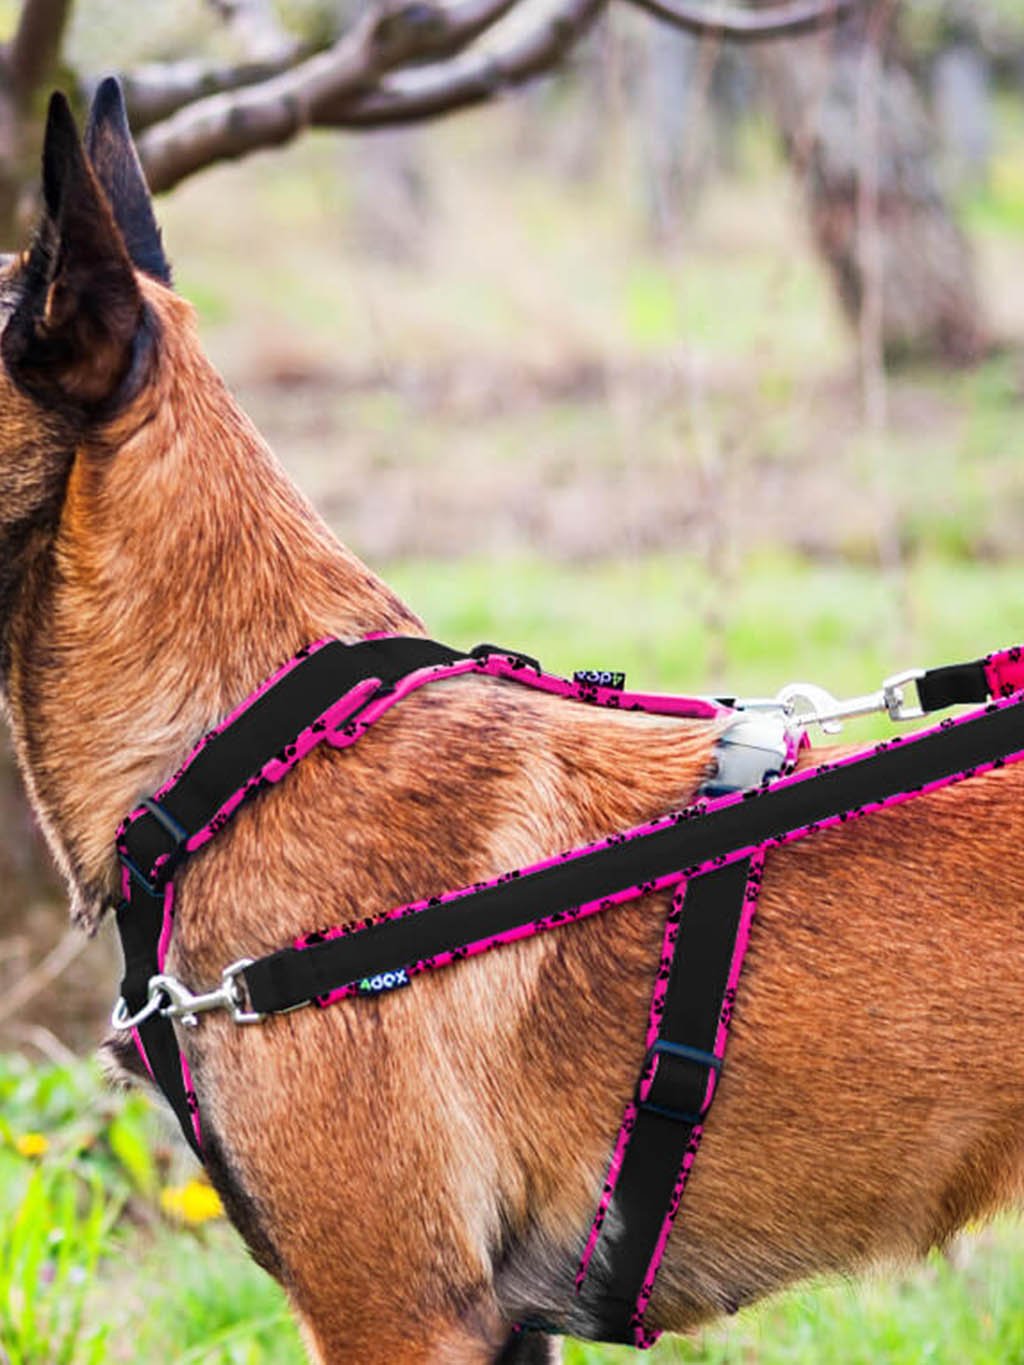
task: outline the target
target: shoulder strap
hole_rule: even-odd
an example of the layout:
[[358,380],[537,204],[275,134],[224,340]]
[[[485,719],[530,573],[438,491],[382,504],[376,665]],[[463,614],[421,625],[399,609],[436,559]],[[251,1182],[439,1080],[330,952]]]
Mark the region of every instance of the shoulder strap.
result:
[[331,727],[349,723],[364,705],[392,689],[401,678],[422,668],[450,664],[471,656],[419,637],[385,637],[347,646],[333,639],[304,649],[264,684],[199,745],[179,773],[127,817],[117,835],[117,849],[124,871],[123,898],[116,915],[125,964],[118,1009],[135,1022],[131,1030],[141,1057],[169,1103],[193,1152],[202,1160],[198,1104],[171,1020],[147,1005],[152,999],[149,982],[162,972],[173,921],[173,872],[183,859],[210,836],[220,820],[266,782],[281,778]]
[[[184,858],[210,836],[214,822],[269,780],[278,779],[329,729],[348,723],[369,701],[392,689],[401,678],[422,668],[449,664],[471,657],[462,652],[420,637],[384,637],[350,645],[332,639],[304,649],[206,738],[175,777],[127,817],[117,835],[117,847],[122,863],[144,890],[156,894]],[[273,779],[267,771],[273,764]]]

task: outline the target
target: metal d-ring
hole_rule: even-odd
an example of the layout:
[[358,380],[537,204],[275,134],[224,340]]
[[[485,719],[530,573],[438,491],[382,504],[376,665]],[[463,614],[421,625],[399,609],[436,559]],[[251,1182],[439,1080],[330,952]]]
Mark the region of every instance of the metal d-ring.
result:
[[159,1011],[163,1003],[163,996],[158,992],[151,992],[143,1006],[133,1014],[129,1013],[129,1008],[123,996],[118,998],[110,1018],[111,1025],[115,1030],[124,1031],[136,1028],[154,1014]]

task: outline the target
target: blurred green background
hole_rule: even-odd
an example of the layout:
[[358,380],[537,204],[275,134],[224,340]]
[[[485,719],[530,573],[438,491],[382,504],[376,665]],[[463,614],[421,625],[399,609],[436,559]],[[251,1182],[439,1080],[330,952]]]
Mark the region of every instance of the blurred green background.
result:
[[[821,42],[762,54],[675,35],[625,11],[610,11],[555,78],[475,112],[413,129],[359,134],[320,133],[189,178],[157,205],[180,292],[194,302],[208,350],[277,453],[335,530],[421,613],[433,634],[462,647],[489,638],[520,646],[559,672],[587,665],[623,668],[642,687],[768,693],[799,676],[851,694],[908,665],[967,658],[1021,638],[1024,532],[1024,17],[1014,0],[967,5],[915,0],[900,6],[891,60],[905,74],[926,127],[915,174],[881,165],[877,233],[902,193],[952,224],[965,255],[934,267],[935,287],[955,293],[956,323],[916,336],[872,324],[870,280],[856,298],[824,241],[837,216],[854,215],[854,254],[872,245],[857,175],[823,200],[835,154],[804,103],[805,143],[779,88],[814,63],[828,89],[843,55]],[[113,1096],[87,1061],[114,993],[115,959],[108,939],[81,951],[9,770],[0,789],[0,1250],[0,1363],[28,1365],[137,1361],[201,1365],[275,1365],[304,1358],[282,1299],[190,1181],[194,1168],[146,1100]],[[749,1312],[691,1342],[662,1344],[651,1359],[716,1362],[1024,1362],[1024,1232],[1007,1221],[965,1237],[922,1267],[856,1287],[828,1284]],[[238,58],[238,34],[211,5],[82,0],[73,9],[62,60],[76,81],[150,61]],[[325,42],[347,22],[340,6],[310,1],[273,7],[276,22],[305,41]],[[894,298],[920,262],[899,240],[878,284]],[[571,1365],[626,1360],[628,1352],[570,1346]],[[0,19],[11,32],[21,7],[4,3]]]

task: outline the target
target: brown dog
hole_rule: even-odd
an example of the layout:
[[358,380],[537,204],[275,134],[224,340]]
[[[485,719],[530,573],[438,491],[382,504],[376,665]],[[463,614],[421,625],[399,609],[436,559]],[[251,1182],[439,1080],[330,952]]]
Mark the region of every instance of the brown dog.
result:
[[[420,630],[418,619],[330,533],[286,477],[200,352],[191,308],[175,295],[116,91],[103,87],[84,153],[65,104],[53,104],[44,153],[45,216],[34,248],[1,271],[0,662],[9,717],[27,787],[69,885],[74,917],[91,930],[118,892],[113,836],[121,816],[172,773],[197,739],[298,648],[317,637]],[[247,1030],[213,1014],[181,1038],[199,1094],[211,1175],[256,1258],[287,1287],[315,1359],[325,1362],[482,1362],[525,1357],[534,1347],[504,1346],[510,1324],[532,1312],[586,1334],[571,1284],[625,1102],[635,1085],[666,902],[656,897],[423,977],[409,991],[293,1014]],[[1016,766],[771,854],[723,1084],[648,1313],[652,1325],[679,1332],[816,1271],[854,1269],[881,1255],[917,1253],[1021,1192],[1024,1060],[1014,1022],[1024,999],[1024,871],[1017,864],[1024,770]],[[596,711],[476,675],[414,693],[348,753],[320,749],[255,802],[180,877],[169,970],[199,990],[216,982],[225,963],[271,952],[317,924],[345,922],[524,864],[683,804],[705,771],[714,733],[705,725]]]

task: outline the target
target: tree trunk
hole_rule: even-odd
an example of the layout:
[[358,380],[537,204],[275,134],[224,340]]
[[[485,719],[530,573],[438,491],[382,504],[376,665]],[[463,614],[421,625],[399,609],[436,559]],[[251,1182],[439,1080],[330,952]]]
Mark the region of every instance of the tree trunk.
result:
[[955,186],[983,184],[987,181],[993,146],[992,107],[992,73],[988,57],[978,45],[964,41],[948,45],[936,57],[932,71],[933,100],[942,138],[944,157],[950,182]]
[[[987,341],[970,251],[943,194],[934,136],[924,104],[908,72],[889,51],[878,67],[873,90],[865,91],[864,48],[875,3],[842,28],[831,46],[811,38],[764,46],[758,57],[770,104],[791,161],[804,180],[813,237],[829,269],[846,315],[857,326],[867,291],[862,261],[862,168],[865,151],[877,162],[877,194],[873,194],[880,245],[877,257],[881,280],[883,350],[887,360],[926,359],[951,364],[972,364],[984,354]],[[875,101],[872,118],[863,118],[868,99]],[[873,127],[877,132],[874,148],[864,147]]]
[[39,154],[41,147],[41,130],[36,130],[37,136],[33,138],[10,90],[5,84],[0,83],[0,252],[17,251],[25,245],[25,222],[27,203],[33,200],[38,187],[39,175]]
[[706,143],[706,101],[699,101],[700,61],[700,40],[687,33],[669,31],[649,24],[641,73],[640,102],[646,214],[649,234],[655,242],[667,245],[675,241],[707,164]]

